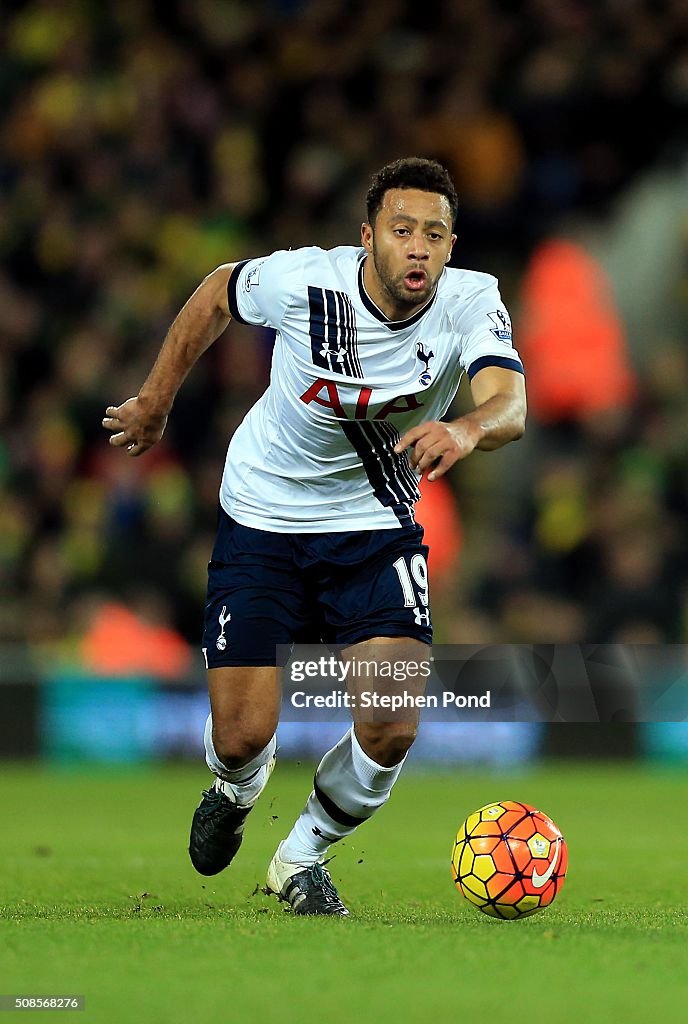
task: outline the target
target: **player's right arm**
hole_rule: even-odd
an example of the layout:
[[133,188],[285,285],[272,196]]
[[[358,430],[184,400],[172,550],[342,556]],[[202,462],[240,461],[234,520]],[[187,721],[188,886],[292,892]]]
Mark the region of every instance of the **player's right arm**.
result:
[[228,283],[236,264],[226,264],[219,267],[206,277],[186,303],[170,327],[154,365],[138,394],[117,407],[109,406],[101,425],[113,433],[108,442],[115,447],[126,447],[127,453],[135,457],[146,451],[161,439],[176,395],[182,383],[199,358],[224,331],[231,318],[228,302]]

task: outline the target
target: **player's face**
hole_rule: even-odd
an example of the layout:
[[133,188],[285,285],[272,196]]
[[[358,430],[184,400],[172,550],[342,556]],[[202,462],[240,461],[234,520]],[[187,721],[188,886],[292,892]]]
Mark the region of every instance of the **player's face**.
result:
[[452,221],[450,205],[446,197],[440,194],[413,189],[390,189],[385,193],[382,205],[373,225],[365,223],[362,228],[362,243],[372,256],[365,268],[365,282],[371,296],[390,318],[405,318],[429,299],[450,256],[456,237],[451,230]]

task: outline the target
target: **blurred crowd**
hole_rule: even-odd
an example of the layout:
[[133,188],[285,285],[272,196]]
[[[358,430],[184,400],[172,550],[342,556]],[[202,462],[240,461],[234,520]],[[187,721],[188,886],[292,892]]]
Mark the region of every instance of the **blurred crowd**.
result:
[[[384,161],[415,153],[441,159],[453,174],[462,198],[455,263],[498,274],[535,371],[569,313],[540,338],[533,326],[546,304],[539,275],[563,220],[604,217],[619,194],[650,167],[681,163],[688,138],[688,6],[684,0],[447,0],[358,2],[354,0],[117,0],[5,0],[0,30],[3,58],[0,68],[0,639],[65,643],[96,628],[102,608],[123,607],[138,620],[197,644],[225,445],[242,414],[267,385],[272,334],[232,324],[183,385],[164,442],[141,460],[110,449],[100,424],[104,408],[136,393],[173,316],[200,279],[218,264],[292,245],[357,243],[368,178]],[[595,270],[588,287],[597,346],[572,394],[548,403],[549,382],[570,377],[562,358],[540,381],[527,440],[452,476],[457,512],[444,528],[463,532],[449,567],[437,576],[438,639],[459,641],[688,641],[686,541],[688,422],[686,349],[668,341],[639,373],[626,352],[619,318],[605,332]],[[612,387],[589,402],[585,389],[610,351]],[[675,297],[679,319],[688,320],[688,284]]]

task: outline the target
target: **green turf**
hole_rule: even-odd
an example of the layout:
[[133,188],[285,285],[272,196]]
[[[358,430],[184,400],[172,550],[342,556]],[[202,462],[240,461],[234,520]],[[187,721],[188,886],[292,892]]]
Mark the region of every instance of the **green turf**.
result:
[[[311,770],[280,764],[247,829],[247,838],[234,866],[222,875],[206,880],[192,872],[185,849],[191,811],[207,777],[202,768],[146,768],[128,772],[79,774],[28,767],[0,767],[0,993],[85,994],[87,1011],[62,1014],[83,1024],[106,1022],[285,1022],[411,1024],[438,1021],[576,1022],[639,1022],[684,1019],[688,970],[688,903],[686,892],[688,782],[683,775],[630,767],[548,765],[520,774],[424,774],[407,771],[388,806],[352,840],[341,844],[330,869],[354,916],[348,920],[297,919],[257,890],[278,839],[282,838],[308,792]],[[511,797],[539,806],[557,821],[569,842],[570,875],[556,903],[545,912],[514,924],[485,919],[456,893],[448,873],[454,829],[477,805]]]

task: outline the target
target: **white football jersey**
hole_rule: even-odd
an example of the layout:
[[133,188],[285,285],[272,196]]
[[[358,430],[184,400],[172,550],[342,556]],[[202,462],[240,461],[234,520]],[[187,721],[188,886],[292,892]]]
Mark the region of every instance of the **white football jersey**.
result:
[[243,525],[273,532],[314,533],[397,528],[413,523],[418,477],[410,465],[407,451],[398,456],[392,449],[403,433],[414,425],[439,419],[446,413],[465,370],[470,377],[485,366],[496,365],[524,372],[512,343],[511,324],[493,276],[446,267],[430,300],[409,319],[391,322],[369,297],[362,282],[366,250],[344,245],[327,251],[313,246],[237,263],[229,282],[228,295],[231,316],[242,323],[272,327],[277,331],[269,388],[248,413],[229,443],[220,494],[224,511]]

